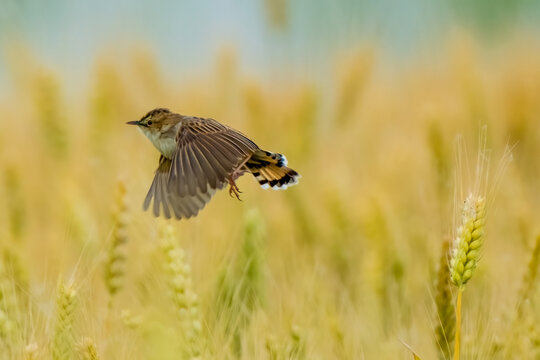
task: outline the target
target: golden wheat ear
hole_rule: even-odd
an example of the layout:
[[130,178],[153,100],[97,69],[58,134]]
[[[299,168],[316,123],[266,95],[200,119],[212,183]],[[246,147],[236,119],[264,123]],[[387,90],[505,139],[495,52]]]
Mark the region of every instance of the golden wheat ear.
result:
[[284,155],[261,150],[257,150],[246,163],[246,165],[263,189],[273,188],[275,190],[282,190],[286,189],[290,186],[297,184],[299,179],[301,176],[294,170],[287,167],[287,160]]

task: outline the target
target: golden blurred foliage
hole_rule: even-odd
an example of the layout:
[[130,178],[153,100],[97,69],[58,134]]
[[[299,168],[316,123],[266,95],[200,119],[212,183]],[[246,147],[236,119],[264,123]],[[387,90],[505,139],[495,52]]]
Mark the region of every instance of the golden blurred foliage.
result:
[[[443,288],[446,301],[452,295],[439,280],[444,260],[440,253],[443,239],[455,236],[458,201],[455,191],[460,179],[469,177],[481,128],[487,124],[487,144],[494,160],[501,157],[507,145],[515,145],[514,158],[507,171],[493,179],[497,194],[489,199],[485,238],[480,264],[468,285],[463,315],[462,352],[464,358],[501,359],[508,353],[531,359],[539,353],[537,325],[540,321],[539,287],[519,281],[539,262],[531,259],[540,220],[540,161],[540,50],[535,43],[506,43],[504,50],[487,56],[470,37],[460,33],[442,49],[445,61],[433,67],[418,62],[396,68],[384,62],[375,48],[354,49],[336,56],[333,82],[326,87],[309,82],[267,83],[244,72],[234,47],[218,52],[211,72],[187,77],[166,76],[150,51],[142,47],[127,57],[116,57],[110,50],[95,58],[87,87],[72,92],[65,88],[62,74],[46,68],[27,51],[12,51],[9,70],[15,87],[0,103],[0,198],[0,280],[0,359],[40,356],[52,352],[57,359],[79,351],[82,358],[125,359],[177,359],[178,311],[197,311],[196,318],[197,352],[212,358],[270,359],[409,359],[412,353],[399,342],[407,343],[423,360],[449,353],[448,344],[441,344],[441,320],[449,319],[448,304],[435,303]],[[261,147],[286,154],[291,167],[303,174],[299,184],[285,192],[264,191],[247,175],[238,180],[245,202],[234,201],[223,191],[193,220],[168,223],[176,230],[164,257],[160,237],[161,221],[141,209],[159,154],[138,132],[124,124],[158,105],[186,115],[213,117],[247,134]],[[278,28],[287,26],[287,1],[267,1],[271,22]],[[518,307],[530,331],[519,330],[526,341],[505,341],[510,338],[507,320],[513,318]],[[455,155],[458,136],[469,146],[459,163]],[[112,270],[121,272],[121,286],[113,281]],[[194,294],[187,307],[183,288]],[[122,200],[115,195],[121,178]],[[76,345],[78,339],[90,339],[87,345]],[[111,218],[111,207],[123,205]],[[518,291],[526,285],[526,298]]]

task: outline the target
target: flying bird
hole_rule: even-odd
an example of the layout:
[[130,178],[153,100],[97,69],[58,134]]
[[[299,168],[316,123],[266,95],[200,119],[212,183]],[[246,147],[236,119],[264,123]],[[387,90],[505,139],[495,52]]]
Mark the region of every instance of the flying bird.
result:
[[180,115],[163,108],[157,108],[149,112],[137,121],[130,121],[126,124],[134,125],[151,141],[161,154],[155,175],[143,205],[144,210],[148,209],[153,201],[153,213],[157,218],[162,211],[166,218],[175,217],[179,219],[195,217],[217,191],[229,184],[229,195],[239,198],[240,191],[235,182],[240,176],[248,172],[252,174],[263,189],[285,189],[289,186],[297,184],[300,175],[294,170],[287,167],[287,160],[284,155],[262,150],[252,141],[240,132],[213,119]]

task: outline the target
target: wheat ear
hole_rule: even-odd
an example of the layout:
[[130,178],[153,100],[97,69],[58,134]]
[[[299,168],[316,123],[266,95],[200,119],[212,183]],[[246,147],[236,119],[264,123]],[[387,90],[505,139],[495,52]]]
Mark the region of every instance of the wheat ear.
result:
[[166,269],[169,276],[169,284],[174,305],[181,324],[184,340],[187,345],[187,353],[188,357],[193,358],[201,356],[202,350],[202,317],[199,309],[198,298],[192,288],[191,269],[185,257],[184,251],[177,245],[174,230],[169,224],[162,230],[162,242],[161,246],[166,262]]
[[73,333],[74,313],[76,302],[77,292],[72,286],[60,285],[58,292],[56,306],[56,321],[51,351],[53,360],[68,360],[73,358],[73,352],[74,344]]
[[519,298],[518,309],[518,318],[521,318],[523,315],[525,305],[530,301],[531,297],[535,290],[536,286],[538,286],[538,275],[540,263],[540,236],[537,236],[536,243],[531,256],[526,274],[524,275],[522,288],[520,292]]
[[105,266],[104,278],[107,290],[110,296],[110,301],[109,306],[112,302],[112,298],[121,290],[124,271],[124,266],[125,258],[123,246],[127,241],[127,208],[126,190],[123,183],[119,181],[115,203],[115,208],[112,215],[113,221],[113,228],[111,242],[108,252],[107,260]]
[[80,342],[78,345],[79,352],[82,359],[83,360],[99,360],[99,358],[95,342],[90,338],[86,337],[84,337]]
[[461,316],[461,310],[462,294],[468,281],[470,280],[479,260],[480,252],[483,242],[486,215],[484,198],[470,194],[464,202],[462,210],[462,220],[453,244],[452,255],[450,261],[450,278],[453,284],[458,287],[458,291],[456,305],[456,326],[454,348],[454,360],[458,360],[460,356]]

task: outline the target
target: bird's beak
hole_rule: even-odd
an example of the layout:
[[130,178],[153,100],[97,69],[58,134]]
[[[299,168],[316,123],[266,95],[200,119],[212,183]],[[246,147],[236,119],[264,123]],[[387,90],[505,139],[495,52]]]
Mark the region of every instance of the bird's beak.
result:
[[140,121],[128,121],[130,122],[126,122],[126,124],[133,125],[141,125]]

